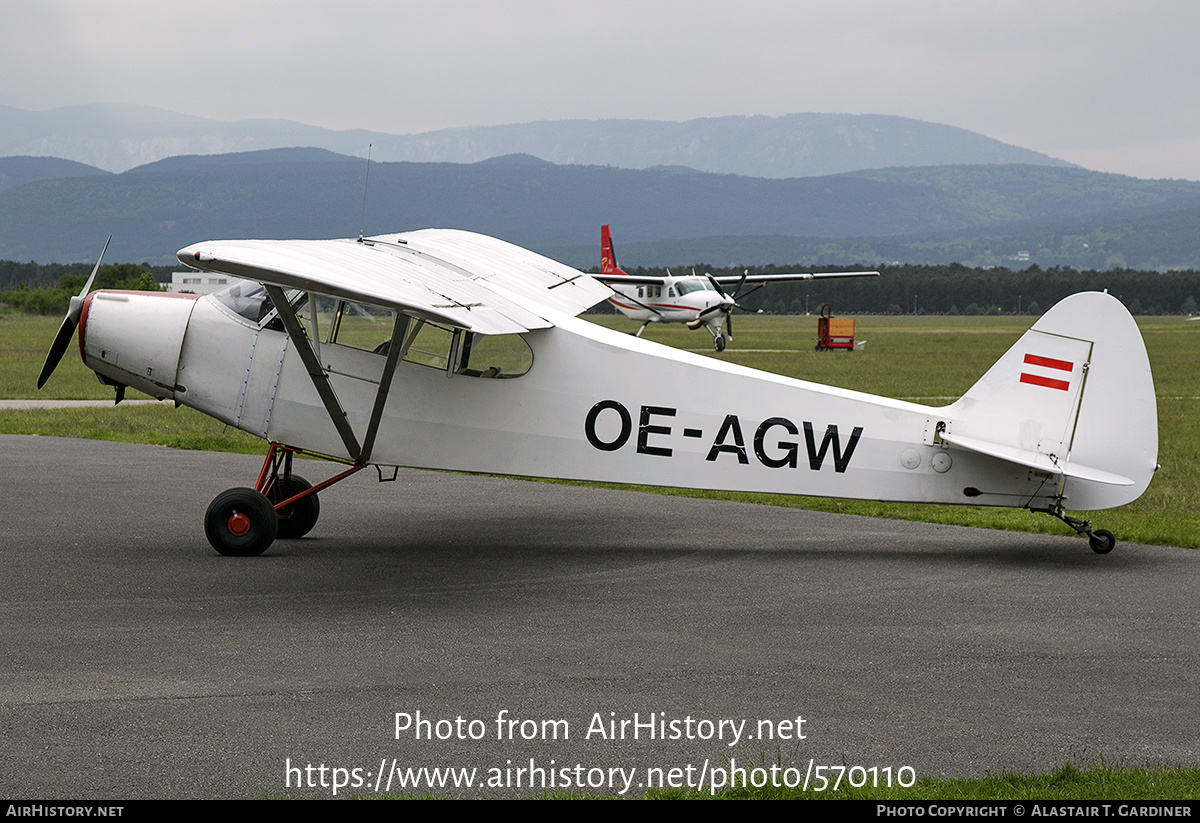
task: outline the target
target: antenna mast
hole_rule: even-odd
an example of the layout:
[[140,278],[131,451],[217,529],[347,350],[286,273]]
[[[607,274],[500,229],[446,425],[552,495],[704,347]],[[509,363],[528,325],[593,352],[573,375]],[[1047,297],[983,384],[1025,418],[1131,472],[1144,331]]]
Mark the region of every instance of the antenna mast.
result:
[[358,239],[360,243],[363,241],[365,224],[365,214],[367,195],[367,189],[369,182],[369,173],[371,156],[371,152],[373,144],[368,144],[368,152],[366,173],[366,177],[364,183],[364,192],[362,212],[362,216],[360,224],[360,231]]

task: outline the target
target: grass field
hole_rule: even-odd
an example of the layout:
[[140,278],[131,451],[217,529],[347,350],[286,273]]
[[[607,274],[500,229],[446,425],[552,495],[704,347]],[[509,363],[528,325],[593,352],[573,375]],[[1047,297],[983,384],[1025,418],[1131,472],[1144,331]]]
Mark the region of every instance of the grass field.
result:
[[[961,395],[1032,323],[1029,317],[868,316],[857,318],[857,337],[867,341],[864,352],[814,352],[815,316],[736,316],[736,337],[724,354],[714,354],[706,331],[691,332],[681,325],[650,326],[646,338],[683,348],[692,347],[721,359],[797,378],[935,405],[947,403]],[[1200,327],[1179,317],[1140,318],[1158,392],[1160,469],[1144,497],[1122,508],[1090,515],[1098,526],[1114,532],[1121,541],[1200,547],[1200,516],[1194,503],[1200,495]],[[57,410],[0,411],[0,433],[68,436],[150,443],[184,448],[264,453],[263,442],[185,408],[153,407],[122,407]],[[60,319],[0,314],[0,398],[112,399],[112,388],[101,386],[70,350],[42,393],[35,389],[36,377]],[[1058,534],[1070,533],[1058,520],[1025,511],[951,506],[926,506],[772,495],[664,490],[674,493],[883,517]],[[621,317],[603,316],[593,319],[616,329],[633,330],[637,325]]]

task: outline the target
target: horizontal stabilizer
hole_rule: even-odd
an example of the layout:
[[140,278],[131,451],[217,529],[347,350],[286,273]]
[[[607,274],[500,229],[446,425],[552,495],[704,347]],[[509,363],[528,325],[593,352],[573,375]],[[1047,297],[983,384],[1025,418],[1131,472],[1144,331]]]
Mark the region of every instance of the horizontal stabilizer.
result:
[[1116,474],[1066,461],[1059,463],[1052,456],[989,442],[974,438],[953,435],[942,432],[941,439],[955,446],[1048,473],[1111,485],[1122,486],[1131,486],[1135,484],[1134,480]]

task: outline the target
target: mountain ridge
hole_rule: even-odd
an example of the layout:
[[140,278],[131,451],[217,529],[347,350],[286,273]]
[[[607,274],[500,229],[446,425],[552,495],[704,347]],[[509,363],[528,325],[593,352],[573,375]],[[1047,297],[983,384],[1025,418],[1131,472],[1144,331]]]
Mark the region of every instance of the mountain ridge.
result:
[[684,166],[707,172],[774,178],[826,175],[868,168],[953,164],[1012,163],[1067,166],[1071,164],[961,128],[891,115],[816,113],[711,117],[680,121],[618,119],[535,121],[531,123],[457,127],[413,134],[390,134],[362,129],[337,131],[281,119],[221,121],[133,104],[86,104],[37,112],[0,105],[0,155],[60,156],[117,173],[171,156],[220,154],[307,145],[353,156],[363,156],[371,143],[373,158],[383,161],[474,163],[497,155],[528,154],[558,165],[611,165],[639,170],[653,166]]
[[[472,164],[391,162],[372,163],[367,191],[365,231],[370,234],[429,227],[462,228],[497,236],[587,268],[594,263],[593,237],[601,223],[611,223],[626,254],[640,242],[693,249],[687,259],[753,264],[827,260],[941,262],[961,249],[957,262],[999,266],[1025,249],[1034,263],[1163,267],[1200,265],[1188,220],[1200,198],[1200,182],[1148,181],[1068,167],[1009,165],[885,169],[806,178],[768,179],[725,174],[552,164],[526,156],[508,156]],[[124,172],[37,180],[0,191],[0,259],[74,262],[92,258],[97,238],[114,234],[112,258],[169,265],[176,249],[205,238],[311,238],[356,236],[363,221],[365,161],[312,148],[169,158]],[[1155,237],[1158,248],[1149,248],[1139,237]]]

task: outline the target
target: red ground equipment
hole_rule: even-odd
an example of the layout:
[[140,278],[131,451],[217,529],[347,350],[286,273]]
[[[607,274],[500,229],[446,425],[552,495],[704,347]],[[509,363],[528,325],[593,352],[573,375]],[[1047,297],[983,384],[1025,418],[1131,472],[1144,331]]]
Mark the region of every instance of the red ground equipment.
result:
[[818,323],[816,350],[821,351],[833,349],[840,349],[853,350],[855,345],[854,338],[855,322],[853,318],[832,318],[830,304],[826,303],[822,307]]

